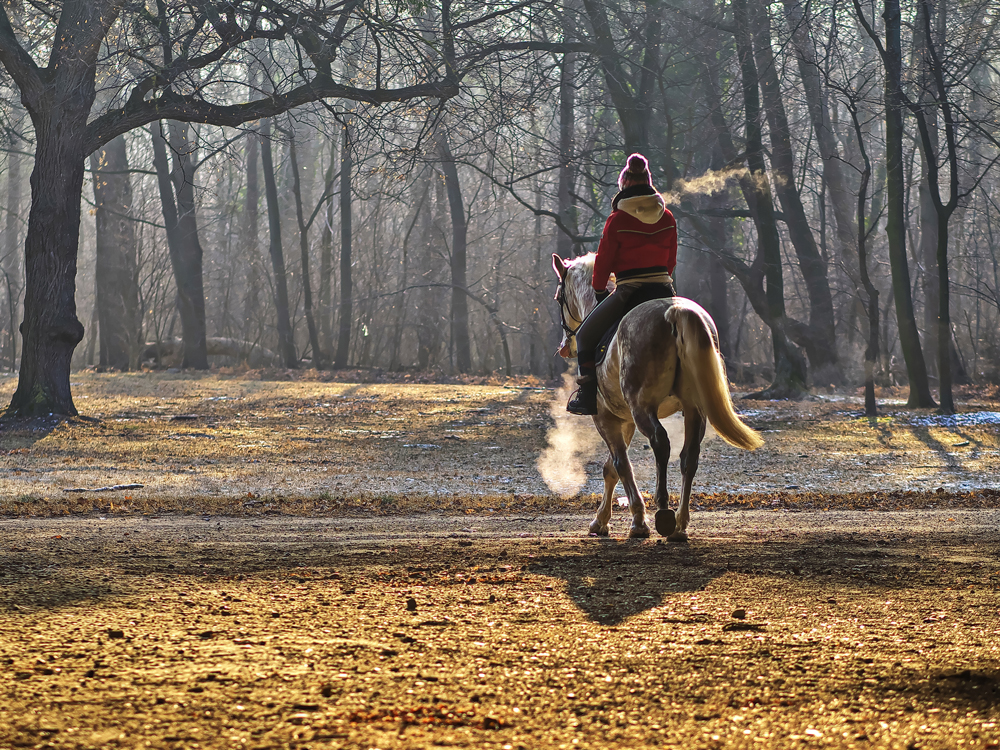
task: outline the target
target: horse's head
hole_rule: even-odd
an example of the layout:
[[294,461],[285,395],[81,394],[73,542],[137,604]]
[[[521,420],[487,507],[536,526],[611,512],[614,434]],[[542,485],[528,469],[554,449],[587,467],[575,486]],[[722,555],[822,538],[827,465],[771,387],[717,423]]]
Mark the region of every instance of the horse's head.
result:
[[595,255],[592,253],[569,260],[561,258],[558,254],[553,254],[552,259],[553,268],[560,281],[555,297],[560,306],[560,320],[563,331],[563,337],[557,353],[564,358],[572,358],[577,356],[575,334],[586,316],[596,305],[596,298],[591,282],[593,274]]

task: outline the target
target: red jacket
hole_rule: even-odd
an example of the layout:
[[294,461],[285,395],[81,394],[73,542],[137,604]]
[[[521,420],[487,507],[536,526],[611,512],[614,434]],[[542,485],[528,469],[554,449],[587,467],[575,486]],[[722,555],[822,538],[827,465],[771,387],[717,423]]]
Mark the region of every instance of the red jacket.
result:
[[592,281],[593,288],[598,291],[605,291],[611,272],[621,279],[647,272],[664,271],[672,274],[676,265],[677,247],[677,233],[675,220],[671,212],[665,208],[662,198],[658,193],[633,195],[635,189],[630,188],[617,196],[615,203],[616,207],[607,220],[597,254]]

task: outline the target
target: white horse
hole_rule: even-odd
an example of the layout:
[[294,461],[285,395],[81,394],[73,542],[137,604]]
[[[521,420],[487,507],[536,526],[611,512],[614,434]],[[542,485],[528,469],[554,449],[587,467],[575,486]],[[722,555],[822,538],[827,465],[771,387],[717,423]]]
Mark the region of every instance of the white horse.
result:
[[[737,448],[753,450],[764,444],[758,433],[743,424],[733,407],[714,320],[699,304],[679,296],[642,303],[624,317],[597,372],[599,386],[598,413],[593,419],[611,454],[604,466],[604,494],[589,532],[607,537],[614,490],[621,479],[633,518],[629,537],[648,537],[650,533],[646,520],[645,503],[637,488],[627,451],[636,428],[648,439],[656,461],[656,531],[674,541],[686,541],[690,515],[689,502],[707,419],[722,438]],[[594,253],[568,261],[553,254],[553,267],[561,281],[555,298],[559,301],[564,336],[558,352],[564,357],[576,357],[575,333],[597,301],[591,283],[595,258]],[[685,437],[680,456],[682,487],[678,514],[669,508],[666,475],[670,452],[669,438],[659,419],[683,411]]]

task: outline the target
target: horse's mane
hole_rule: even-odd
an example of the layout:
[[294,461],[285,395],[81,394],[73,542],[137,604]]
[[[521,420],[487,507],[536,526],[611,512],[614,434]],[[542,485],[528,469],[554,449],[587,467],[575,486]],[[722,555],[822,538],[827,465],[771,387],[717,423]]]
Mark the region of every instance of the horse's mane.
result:
[[[593,308],[597,302],[595,292],[591,283],[596,259],[596,254],[592,252],[569,260],[567,275],[568,285],[572,285],[576,298],[589,309]],[[608,291],[614,291],[615,285],[613,280],[609,280]]]

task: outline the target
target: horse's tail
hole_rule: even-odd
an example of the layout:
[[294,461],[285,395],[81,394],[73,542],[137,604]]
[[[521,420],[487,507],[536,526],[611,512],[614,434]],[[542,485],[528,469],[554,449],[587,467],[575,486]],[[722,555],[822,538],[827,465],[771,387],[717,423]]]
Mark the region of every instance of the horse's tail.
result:
[[715,343],[716,337],[712,329],[712,324],[706,313],[674,304],[665,312],[666,320],[676,332],[677,349],[681,367],[694,382],[698,393],[702,412],[721,437],[729,444],[742,449],[751,450],[761,447],[764,443],[759,434],[743,423],[735,411],[731,398],[724,363]]

